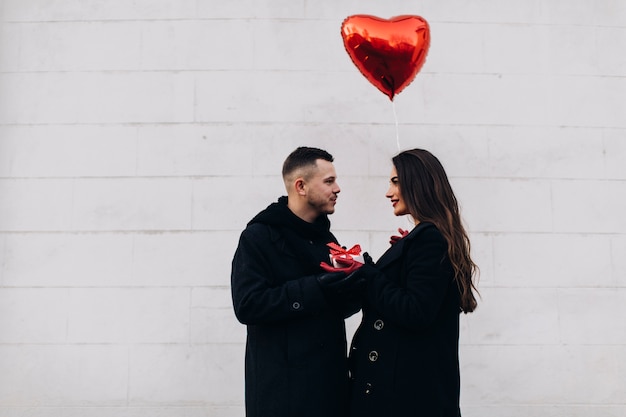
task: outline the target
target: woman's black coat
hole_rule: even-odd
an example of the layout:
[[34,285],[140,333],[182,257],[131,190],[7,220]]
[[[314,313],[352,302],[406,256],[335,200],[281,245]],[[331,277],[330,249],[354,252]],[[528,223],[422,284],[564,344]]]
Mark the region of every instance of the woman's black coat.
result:
[[325,215],[312,224],[297,218],[286,206],[287,198],[281,197],[278,202],[271,205],[253,219],[242,233],[233,261],[231,281],[234,310],[238,319],[247,326],[245,399],[247,417],[345,417],[349,393],[344,317],[350,314],[328,305],[315,276],[323,272],[319,265],[321,261],[329,262],[329,249],[326,244],[337,239],[329,232],[330,223]]
[[433,417],[459,417],[459,372],[458,351],[460,296],[447,253],[446,241],[436,227],[429,223],[421,223],[406,236],[393,245],[375,264],[380,273],[368,284],[367,301],[363,308],[363,318],[353,340],[350,355],[352,380],[351,417],[381,416],[396,417],[420,416]]

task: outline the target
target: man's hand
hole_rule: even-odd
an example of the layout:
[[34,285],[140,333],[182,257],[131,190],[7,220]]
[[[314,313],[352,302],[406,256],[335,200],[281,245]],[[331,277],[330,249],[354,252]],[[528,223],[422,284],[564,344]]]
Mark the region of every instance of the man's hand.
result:
[[365,283],[365,278],[361,276],[358,272],[347,274],[343,272],[331,272],[327,273],[321,274],[316,277],[322,289],[326,293],[336,295],[357,290],[363,287]]
[[324,262],[320,262],[320,267],[327,272],[344,272],[345,274],[349,274],[359,269],[363,264],[352,259],[337,259],[336,261],[339,267],[335,267]]

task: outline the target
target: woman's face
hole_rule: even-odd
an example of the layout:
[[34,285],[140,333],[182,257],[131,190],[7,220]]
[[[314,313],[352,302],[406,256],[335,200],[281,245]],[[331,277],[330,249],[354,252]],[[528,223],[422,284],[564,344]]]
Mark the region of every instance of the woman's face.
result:
[[390,199],[394,210],[394,215],[399,216],[405,215],[409,213],[408,209],[401,195],[400,190],[400,185],[398,180],[397,171],[394,165],[391,170],[390,179],[390,183],[389,188],[385,196]]

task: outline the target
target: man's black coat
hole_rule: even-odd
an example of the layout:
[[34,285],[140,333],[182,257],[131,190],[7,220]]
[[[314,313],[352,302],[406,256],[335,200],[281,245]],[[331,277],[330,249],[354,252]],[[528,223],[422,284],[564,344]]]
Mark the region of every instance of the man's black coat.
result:
[[252,219],[242,234],[233,260],[231,280],[234,310],[239,321],[247,325],[245,400],[247,417],[344,417],[347,411],[348,381],[344,316],[350,314],[328,304],[315,276],[322,273],[320,262],[329,262],[329,249],[325,244],[337,241],[329,230],[330,223],[326,215],[322,216],[313,223],[307,223],[288,210],[286,197],[282,197]]

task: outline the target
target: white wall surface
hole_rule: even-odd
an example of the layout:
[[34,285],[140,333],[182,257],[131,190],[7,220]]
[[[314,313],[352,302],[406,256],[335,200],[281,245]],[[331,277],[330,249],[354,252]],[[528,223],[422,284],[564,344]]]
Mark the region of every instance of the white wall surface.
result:
[[[345,245],[359,243],[377,258],[386,248],[389,234],[409,220],[394,218],[385,197],[391,156],[397,153],[395,111],[401,148],[425,147],[443,161],[459,198],[481,271],[479,310],[461,319],[462,410],[465,417],[623,417],[626,413],[626,163],[626,2],[622,0],[414,0],[363,1],[249,0],[0,0],[0,417],[243,417],[244,327],[233,317],[229,288],[230,263],[240,232],[251,217],[283,193],[279,170],[286,155],[299,145],[321,146],[334,154],[342,192],[332,226]],[[426,63],[414,81],[392,103],[357,71],[343,48],[339,30],[342,20],[351,14],[420,15],[430,22],[432,42]],[[351,332],[359,322],[356,316],[347,322]]]

